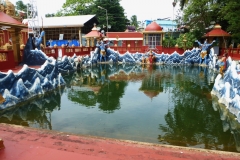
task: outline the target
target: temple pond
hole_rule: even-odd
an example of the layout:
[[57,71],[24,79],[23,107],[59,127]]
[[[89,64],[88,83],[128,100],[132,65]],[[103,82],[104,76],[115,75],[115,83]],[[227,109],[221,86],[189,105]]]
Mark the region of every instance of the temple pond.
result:
[[83,69],[77,70],[76,72],[62,75],[66,83],[65,87],[56,90],[13,107],[0,111],[0,123],[4,123],[20,125],[43,129],[55,130],[77,134],[97,136],[120,139],[179,146],[217,150],[236,152],[240,152],[240,125],[234,120],[234,116],[229,113],[225,107],[217,103],[217,98],[210,95],[216,75],[211,69],[203,67],[152,65],[132,65],[120,64],[116,65],[102,64],[98,65]]

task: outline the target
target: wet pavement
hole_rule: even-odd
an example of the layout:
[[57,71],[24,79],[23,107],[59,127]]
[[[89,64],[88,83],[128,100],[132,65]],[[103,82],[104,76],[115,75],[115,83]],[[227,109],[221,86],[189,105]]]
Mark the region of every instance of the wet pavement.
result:
[[19,126],[6,124],[0,124],[0,137],[4,142],[5,148],[0,150],[0,160],[67,160],[65,159],[73,160],[77,159],[92,160],[162,160],[181,160],[185,159],[192,160],[221,160],[235,160],[240,159],[240,154],[236,153],[217,151],[179,147],[138,142],[132,141],[120,140],[97,137],[78,135],[54,131],[45,130]]

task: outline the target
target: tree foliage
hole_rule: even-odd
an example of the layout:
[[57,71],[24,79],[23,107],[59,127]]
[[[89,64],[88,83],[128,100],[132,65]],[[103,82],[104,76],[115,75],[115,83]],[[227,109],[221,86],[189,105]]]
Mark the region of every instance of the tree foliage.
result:
[[229,25],[228,24],[227,31],[229,31],[231,34],[233,39],[239,43],[240,43],[240,24],[239,26],[240,18],[240,12],[239,7],[240,9],[240,4],[238,0],[228,0],[225,6],[221,9],[221,14],[222,12],[223,19],[227,21]]
[[181,10],[186,6],[189,1],[190,0],[174,0],[174,2],[175,2],[179,1]]
[[112,26],[111,27],[109,30],[110,31],[125,31],[126,27],[126,23],[127,19],[124,14],[124,10],[122,6],[120,4],[120,0],[95,0],[95,2],[92,8],[93,13],[97,15],[98,19],[100,25],[106,25],[106,11],[103,9],[97,7],[100,6],[106,9],[108,14],[108,24]]
[[169,31],[167,34],[167,36],[165,36],[164,40],[163,38],[163,47],[169,48],[170,47],[175,47],[176,43],[176,39],[174,39],[174,38]]
[[135,15],[133,15],[130,20],[130,24],[133,26],[137,29],[139,26],[138,19],[137,21],[137,16]]
[[45,14],[45,17],[55,17],[55,14],[53,12],[52,14],[48,13],[49,14]]
[[24,11],[27,12],[27,5],[22,2],[24,1],[20,0],[16,2],[16,4],[15,9],[18,10]]
[[[16,3],[15,7],[16,13],[16,15],[21,16],[23,18],[27,18],[27,6],[29,6],[29,4],[24,4],[22,0],[18,0]],[[24,14],[25,13],[24,15],[20,15],[21,10]]]
[[66,0],[66,1],[63,5],[63,9],[59,11],[62,12],[64,13],[62,14],[69,15],[79,15],[84,13],[85,12],[89,12],[90,9],[93,4],[94,6],[94,0]]
[[[98,19],[99,23],[99,27],[100,27],[106,30],[107,23],[112,27],[107,29],[109,30],[107,31],[124,31],[126,28],[126,23],[127,19],[124,14],[124,10],[122,6],[120,4],[120,0],[66,0],[66,3],[64,3],[63,8],[54,15],[56,16],[60,16],[81,15],[85,15],[89,14],[96,15]],[[101,5],[101,8],[97,7]],[[108,20],[107,22],[107,18],[108,16]]]
[[208,3],[209,0],[200,0],[202,1],[196,0],[192,0],[191,3],[189,3],[188,7],[184,10],[183,19],[182,19],[185,24],[191,28],[191,30],[199,30],[201,33],[201,35],[204,35],[205,31],[206,33],[206,28],[210,26],[210,22],[212,21],[212,14],[213,14],[211,9]]
[[[240,41],[240,26],[238,23],[240,20],[240,9],[239,11],[240,5],[239,0],[200,0],[202,1],[196,0],[190,0],[192,1],[188,1],[182,11],[182,15],[178,16],[177,21],[182,24],[189,26],[190,30],[190,31],[194,31],[194,33],[198,33],[198,35],[195,35],[198,39],[202,37],[204,34],[212,29],[214,24],[220,24],[223,30],[225,30],[231,33],[232,37],[232,39],[239,43]],[[180,1],[180,5],[181,5],[181,1],[179,0]]]
[[194,47],[194,43],[196,39],[195,35],[191,32],[187,32],[189,33],[180,34],[180,35],[176,42],[179,48],[181,48],[190,49]]

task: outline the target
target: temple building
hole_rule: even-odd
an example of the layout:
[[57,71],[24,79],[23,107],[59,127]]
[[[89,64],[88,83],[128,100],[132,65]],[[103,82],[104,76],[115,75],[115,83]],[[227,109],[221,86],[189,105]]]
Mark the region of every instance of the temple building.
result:
[[221,49],[224,48],[228,48],[227,44],[227,40],[231,37],[231,35],[225,31],[220,28],[222,27],[218,24],[216,24],[211,31],[210,31],[203,36],[203,37],[208,39],[209,42],[213,42],[211,41],[216,40],[216,42],[213,47],[214,49],[215,54],[220,55],[218,54],[222,52]]
[[103,39],[103,37],[102,33],[99,32],[96,26],[96,24],[94,24],[94,27],[93,27],[91,32],[90,32],[84,36],[83,36],[86,40],[86,46],[89,47],[91,46],[92,47],[96,46],[97,41],[99,41],[102,37]]
[[[95,15],[81,15],[77,16],[73,16],[55,17],[46,17],[39,19],[41,18],[38,19],[39,23],[37,24],[40,25],[35,27],[38,28],[42,28],[45,32],[44,40],[43,44],[45,47],[47,43],[50,43],[50,46],[53,46],[55,44],[58,46],[67,45],[72,46],[74,43],[74,46],[87,46],[87,42],[84,36],[90,32],[94,26],[94,24],[98,25],[98,21]],[[27,23],[32,20],[28,19],[23,19],[23,23],[27,24]]]
[[0,31],[0,61],[2,66],[5,66],[10,64],[6,61],[11,57],[12,57],[11,52],[6,52],[10,50],[14,53],[13,54],[14,61],[12,65],[21,63],[21,56],[20,49],[21,45],[25,44],[27,38],[25,37],[27,36],[26,29],[29,27],[21,23],[21,17],[19,17],[15,16],[15,8],[13,4],[8,0],[1,0],[0,3]]
[[164,33],[161,26],[159,25],[154,21],[146,27],[143,32],[134,32],[126,30],[125,32],[111,32],[107,33],[107,39],[110,40],[114,41],[114,43],[113,47],[118,47],[117,50],[119,50],[121,54],[127,51],[131,52],[146,52],[150,50],[160,53],[163,51],[162,44]]

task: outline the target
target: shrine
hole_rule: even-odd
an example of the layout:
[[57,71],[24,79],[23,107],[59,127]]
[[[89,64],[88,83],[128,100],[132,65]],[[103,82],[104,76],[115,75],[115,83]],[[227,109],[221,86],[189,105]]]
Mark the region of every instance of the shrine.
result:
[[102,35],[98,30],[96,26],[96,24],[94,24],[94,27],[93,27],[91,32],[90,32],[84,36],[82,37],[86,38],[86,45],[87,47],[92,46],[90,47],[95,47],[96,44],[98,40],[99,40],[103,37]]
[[21,46],[24,45],[27,39],[27,30],[28,26],[21,23],[21,17],[16,17],[15,14],[15,8],[13,4],[8,0],[4,0],[0,5],[0,28],[1,26],[0,35],[0,59],[1,69],[5,69],[12,68],[20,63],[21,63],[22,55],[21,51]]
[[231,35],[225,31],[220,28],[222,27],[218,24],[216,24],[213,29],[204,35],[203,37],[207,38],[210,42],[214,40],[216,40],[216,44],[217,45],[213,46],[215,54],[219,55],[222,54],[223,54],[224,50],[221,49],[225,48],[229,48],[227,46],[227,41],[228,39]]

